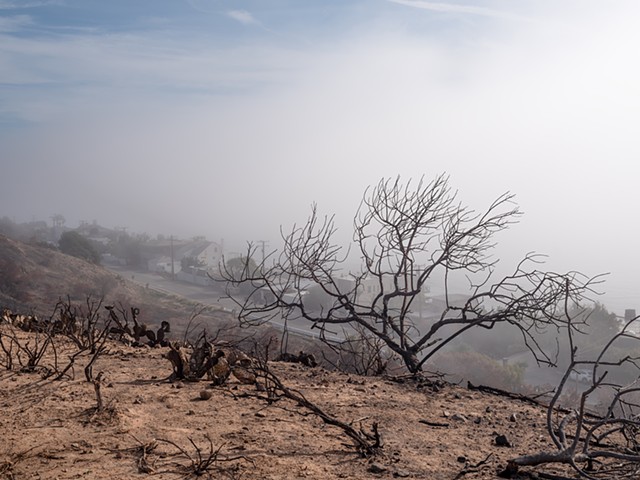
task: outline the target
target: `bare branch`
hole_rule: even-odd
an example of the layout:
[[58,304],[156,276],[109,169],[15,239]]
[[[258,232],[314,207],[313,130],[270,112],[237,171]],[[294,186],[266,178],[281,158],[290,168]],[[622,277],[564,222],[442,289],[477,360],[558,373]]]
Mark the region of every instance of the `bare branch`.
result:
[[[564,304],[568,325],[567,338],[570,349],[569,363],[547,410],[547,431],[557,450],[553,452],[540,452],[511,459],[507,468],[502,475],[508,477],[515,475],[521,466],[533,466],[551,463],[569,464],[580,477],[590,479],[612,478],[611,468],[616,467],[616,478],[636,478],[640,462],[640,388],[638,384],[640,369],[631,356],[622,354],[618,359],[604,360],[616,344],[623,340],[627,342],[627,348],[631,350],[637,349],[638,337],[629,333],[633,324],[637,323],[638,317],[628,321],[619,332],[606,342],[594,360],[583,360],[578,358],[578,348],[575,343],[571,326],[572,320],[568,304]],[[560,412],[555,408],[566,387],[571,374],[579,366],[589,366],[591,370],[591,381],[585,388],[573,410],[561,417],[559,421],[555,420]],[[629,366],[636,370],[635,378],[628,386],[605,381],[611,370]],[[594,416],[588,412],[587,406],[595,396],[609,399],[607,404],[601,406],[602,416]],[[594,467],[597,459],[599,468]],[[628,344],[629,339],[636,344]],[[608,369],[601,373],[604,366]]]
[[[509,325],[519,330],[524,345],[531,350],[539,363],[554,365],[557,360],[557,351],[551,351],[538,341],[538,334],[546,329],[566,327],[564,305],[574,306],[590,298],[601,279],[587,277],[577,272],[558,273],[539,270],[540,256],[528,254],[511,274],[495,281],[493,275],[496,260],[492,256],[497,234],[517,222],[521,214],[511,193],[500,195],[483,211],[477,212],[461,204],[451,190],[447,175],[440,175],[430,182],[421,179],[415,184],[396,179],[384,179],[366,191],[354,219],[353,251],[360,256],[361,270],[345,272],[345,263],[350,253],[334,241],[336,229],[333,217],[320,217],[314,204],[307,223],[282,232],[283,247],[279,254],[274,252],[262,261],[256,261],[256,248],[250,243],[240,265],[225,264],[221,274],[228,283],[228,294],[237,304],[240,323],[252,325],[268,322],[300,325],[301,319],[310,331],[317,330],[320,337],[338,344],[345,341],[355,328],[365,338],[378,338],[386,351],[399,357],[410,372],[416,373],[445,346],[469,330],[479,328],[490,330],[499,325]],[[449,278],[457,272],[465,273],[472,287],[465,302],[452,302],[449,298]],[[422,313],[428,309],[429,282],[442,281],[447,305],[439,312]]]

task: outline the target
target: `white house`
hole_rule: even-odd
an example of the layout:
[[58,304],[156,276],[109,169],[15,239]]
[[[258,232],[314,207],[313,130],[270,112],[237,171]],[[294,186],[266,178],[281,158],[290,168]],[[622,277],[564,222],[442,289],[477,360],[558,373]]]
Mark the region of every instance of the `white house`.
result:
[[203,238],[197,238],[192,240],[183,240],[171,239],[153,240],[142,245],[141,248],[141,254],[146,262],[149,271],[171,273],[176,274],[181,271],[186,259],[189,266],[198,266],[202,268],[209,269],[217,268],[222,256],[222,248],[215,242],[209,241]]

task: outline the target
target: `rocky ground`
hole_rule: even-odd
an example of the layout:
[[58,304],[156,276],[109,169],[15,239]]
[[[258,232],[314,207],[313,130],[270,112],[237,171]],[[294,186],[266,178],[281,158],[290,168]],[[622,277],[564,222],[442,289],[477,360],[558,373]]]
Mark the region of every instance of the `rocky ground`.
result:
[[[205,380],[197,382],[171,382],[172,365],[163,355],[168,348],[132,347],[110,342],[108,351],[99,357],[93,368],[94,376],[103,371],[100,393],[103,403],[102,411],[96,409],[98,399],[94,385],[86,380],[83,370],[90,355],[81,355],[64,379],[42,378],[42,370],[30,373],[6,370],[6,353],[0,383],[0,478],[76,479],[187,478],[200,474],[205,478],[256,479],[294,479],[449,478],[482,479],[495,478],[510,458],[552,448],[545,431],[545,409],[526,403],[446,384],[438,388],[419,382],[355,376],[281,362],[270,362],[271,370],[290,388],[302,393],[308,400],[341,421],[369,430],[377,422],[384,444],[378,455],[366,458],[359,455],[341,429],[326,424],[318,417],[285,397],[269,403],[261,386],[243,384],[232,377],[223,386],[213,387]],[[73,346],[57,340],[56,356],[59,366],[66,365]],[[19,332],[16,337],[25,345],[36,346],[36,334]],[[53,367],[55,360],[51,350],[39,365]],[[0,331],[7,346],[11,328],[5,324]],[[495,439],[504,434],[512,446],[498,446]],[[548,466],[543,471],[569,475],[563,468]]]

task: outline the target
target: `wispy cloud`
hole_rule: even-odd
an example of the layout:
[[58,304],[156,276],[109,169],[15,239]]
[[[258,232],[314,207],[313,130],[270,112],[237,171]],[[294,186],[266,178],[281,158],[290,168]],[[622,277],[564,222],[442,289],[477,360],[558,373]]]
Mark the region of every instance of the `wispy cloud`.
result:
[[[222,13],[222,8],[221,3],[225,3],[218,0],[185,0],[188,5],[195,10],[201,13],[212,14],[218,14]],[[233,1],[229,3],[234,3]]]
[[0,32],[6,33],[9,32],[15,32],[20,30],[24,27],[33,24],[32,18],[27,15],[15,15],[17,16],[0,17]]
[[44,0],[24,1],[20,1],[0,0],[0,10],[20,9],[33,8],[52,5],[58,5],[62,3],[60,0]]
[[253,16],[251,13],[245,10],[232,10],[227,12],[228,16],[233,19],[244,25],[258,25],[259,23]]
[[187,3],[195,10],[202,13],[215,14],[223,15],[245,26],[255,25],[264,28],[260,21],[257,20],[251,12],[243,9],[234,9],[226,10],[217,2],[210,0],[186,0]]
[[389,0],[390,2],[410,7],[444,13],[449,13],[471,15],[505,19],[516,19],[521,20],[524,18],[512,13],[474,5],[470,5],[451,3],[434,2],[419,0]]
[[30,16],[15,16],[4,18],[0,15],[0,85],[0,122],[3,117],[29,122],[45,121],[75,110],[82,111],[96,99],[131,98],[170,101],[188,102],[203,95],[219,94],[236,95],[266,89],[288,78],[304,58],[295,52],[269,45],[240,45],[223,47],[215,44],[203,44],[199,39],[167,35],[168,29],[118,33],[88,32],[73,30],[63,34],[41,36],[18,35],[20,25],[30,28],[34,24]]

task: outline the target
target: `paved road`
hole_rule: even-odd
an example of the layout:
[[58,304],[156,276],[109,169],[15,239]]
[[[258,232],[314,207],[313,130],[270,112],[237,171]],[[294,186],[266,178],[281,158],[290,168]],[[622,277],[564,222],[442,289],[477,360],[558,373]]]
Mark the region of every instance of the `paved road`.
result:
[[121,267],[107,266],[110,270],[127,279],[157,291],[187,298],[194,301],[222,309],[227,309],[232,310],[234,307],[232,300],[222,298],[223,294],[221,290],[215,290],[214,287],[204,287],[184,282],[174,281],[164,277],[156,273],[144,272],[140,272]]

